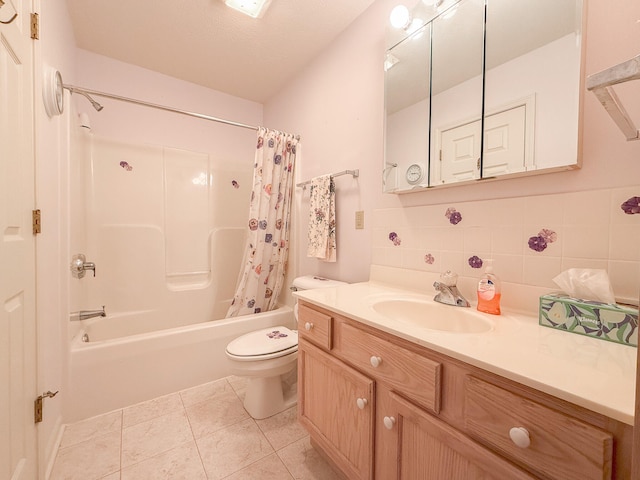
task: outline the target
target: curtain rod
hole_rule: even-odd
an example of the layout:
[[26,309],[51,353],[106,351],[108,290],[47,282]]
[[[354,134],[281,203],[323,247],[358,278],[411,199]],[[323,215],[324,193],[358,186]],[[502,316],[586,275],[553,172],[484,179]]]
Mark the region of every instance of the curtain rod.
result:
[[[92,90],[78,87],[71,85],[64,84],[63,87],[73,93],[77,93],[84,96],[91,95],[112,99],[120,101],[149,107],[193,117],[216,122],[258,131],[260,127],[250,125],[223,119],[207,115],[174,108],[152,103],[130,98],[107,93]],[[99,109],[94,105],[97,110],[101,110],[101,105]],[[94,102],[88,97],[87,97],[93,104]],[[299,140],[300,136],[295,137]]]

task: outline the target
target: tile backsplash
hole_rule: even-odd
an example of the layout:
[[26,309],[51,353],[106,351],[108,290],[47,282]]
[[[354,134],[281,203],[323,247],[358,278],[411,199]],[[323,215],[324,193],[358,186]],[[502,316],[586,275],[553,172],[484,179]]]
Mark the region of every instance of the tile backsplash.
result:
[[494,259],[494,271],[504,282],[521,285],[557,289],[552,279],[564,270],[575,267],[604,269],[608,272],[617,300],[625,302],[638,302],[640,290],[640,186],[559,194],[375,210],[373,222],[373,253],[372,264],[438,273],[451,269],[467,280],[480,277],[487,259]]

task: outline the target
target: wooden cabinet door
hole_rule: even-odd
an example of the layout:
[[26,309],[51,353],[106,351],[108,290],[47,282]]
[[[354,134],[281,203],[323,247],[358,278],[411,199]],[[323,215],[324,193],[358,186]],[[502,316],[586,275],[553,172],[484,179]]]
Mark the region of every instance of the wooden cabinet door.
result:
[[326,452],[349,479],[371,480],[373,473],[373,439],[375,406],[374,381],[368,378],[300,338],[298,353],[299,378],[298,383],[298,409],[300,422],[310,433],[313,440]]
[[467,437],[463,434],[394,393],[389,392],[392,412],[379,412],[379,416],[385,414],[393,421],[384,423],[395,432],[394,438],[396,445],[392,447],[397,449],[397,480],[440,480],[445,479],[468,480],[531,480],[535,478]]

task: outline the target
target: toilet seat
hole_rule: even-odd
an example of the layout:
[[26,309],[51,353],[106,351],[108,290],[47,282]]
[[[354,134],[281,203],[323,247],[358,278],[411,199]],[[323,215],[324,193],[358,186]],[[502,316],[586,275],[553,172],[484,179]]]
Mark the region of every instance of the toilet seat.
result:
[[298,348],[298,333],[283,326],[278,326],[259,330],[243,335],[230,342],[226,348],[226,355],[234,360],[245,361],[263,360],[285,356],[297,352]]

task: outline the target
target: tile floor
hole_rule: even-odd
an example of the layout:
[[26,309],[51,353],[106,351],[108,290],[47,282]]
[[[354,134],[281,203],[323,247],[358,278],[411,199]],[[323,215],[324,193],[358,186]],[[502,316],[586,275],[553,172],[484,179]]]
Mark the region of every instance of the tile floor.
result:
[[253,420],[242,406],[245,384],[243,378],[230,377],[128,407],[67,426],[49,480],[294,480],[337,480],[341,479],[311,447],[307,433],[298,423],[296,407],[264,420]]

